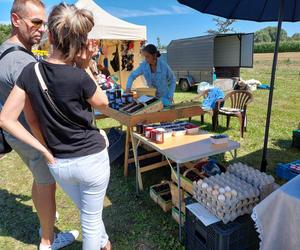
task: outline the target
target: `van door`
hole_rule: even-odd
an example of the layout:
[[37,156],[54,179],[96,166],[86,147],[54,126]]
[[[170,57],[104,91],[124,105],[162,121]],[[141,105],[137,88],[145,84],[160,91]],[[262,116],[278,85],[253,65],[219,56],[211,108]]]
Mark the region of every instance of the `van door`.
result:
[[253,57],[254,37],[254,33],[249,33],[251,34],[242,34],[241,39],[241,62],[240,67],[253,67]]

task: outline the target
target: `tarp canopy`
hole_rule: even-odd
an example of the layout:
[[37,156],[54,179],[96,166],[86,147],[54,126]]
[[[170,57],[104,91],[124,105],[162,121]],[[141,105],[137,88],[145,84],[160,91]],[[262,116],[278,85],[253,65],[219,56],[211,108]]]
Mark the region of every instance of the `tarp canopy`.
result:
[[113,40],[146,40],[146,26],[136,25],[125,21],[113,16],[105,11],[92,0],[79,0],[75,5],[79,8],[83,8],[88,10],[92,12],[94,17],[95,24],[92,30],[89,34],[89,39]]

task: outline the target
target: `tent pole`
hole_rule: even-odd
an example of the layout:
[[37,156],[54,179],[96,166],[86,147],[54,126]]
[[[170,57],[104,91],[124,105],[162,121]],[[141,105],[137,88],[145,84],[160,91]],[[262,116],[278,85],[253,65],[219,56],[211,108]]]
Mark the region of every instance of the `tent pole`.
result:
[[118,54],[119,60],[119,80],[121,88],[123,88],[122,83],[122,78],[121,74],[122,76],[122,71],[121,69],[122,65],[121,60],[122,62],[122,56],[120,44],[120,42],[119,40],[117,44],[118,48],[118,52],[119,56]]
[[280,0],[279,14],[278,18],[278,22],[276,38],[273,61],[271,77],[268,104],[267,114],[265,130],[264,144],[263,149],[263,153],[261,165],[261,171],[265,172],[267,168],[268,163],[267,160],[267,155],[268,143],[269,131],[270,123],[272,108],[273,93],[275,80],[277,61],[278,57],[278,53],[280,41],[280,37],[282,25],[282,21],[284,12],[284,6],[285,0]]

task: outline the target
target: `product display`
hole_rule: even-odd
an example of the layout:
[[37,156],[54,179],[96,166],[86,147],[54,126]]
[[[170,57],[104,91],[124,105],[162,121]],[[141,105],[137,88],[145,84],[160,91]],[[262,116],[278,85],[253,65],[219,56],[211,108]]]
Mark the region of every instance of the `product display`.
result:
[[133,94],[131,93],[123,93],[122,95],[122,90],[119,88],[114,88],[112,89],[108,89],[106,92],[109,102],[109,107],[113,108],[113,109],[117,110],[121,109],[127,105],[133,102]]
[[[148,138],[157,143],[163,143],[165,139],[171,138],[173,136],[182,136],[186,134],[191,135],[198,134],[199,132],[199,126],[196,125],[188,122],[182,121],[178,121],[174,122],[164,122],[157,124],[148,124],[150,125],[144,124],[145,125],[139,124],[137,125],[136,132],[140,134],[144,134],[145,137]],[[154,134],[149,136],[149,130],[151,134]]]
[[124,106],[125,107],[120,108],[120,111],[131,115],[138,114],[142,114],[160,111],[163,109],[163,105],[159,98],[148,96],[142,96],[135,100],[132,97],[132,95],[127,96],[127,98],[129,104]]
[[237,163],[230,165],[228,168],[228,172],[231,173],[255,187],[259,189],[260,193],[260,199],[262,200],[272,192],[273,192],[274,188],[274,184],[275,180],[274,180],[273,176],[269,175],[242,163]]
[[212,176],[208,178],[198,180],[198,181],[193,183],[193,194],[195,199],[209,210],[213,214],[224,222],[225,224],[236,219],[239,216],[246,214],[250,214],[253,208],[259,201],[259,197],[260,193],[259,189],[250,184],[231,173],[227,172],[220,175]]

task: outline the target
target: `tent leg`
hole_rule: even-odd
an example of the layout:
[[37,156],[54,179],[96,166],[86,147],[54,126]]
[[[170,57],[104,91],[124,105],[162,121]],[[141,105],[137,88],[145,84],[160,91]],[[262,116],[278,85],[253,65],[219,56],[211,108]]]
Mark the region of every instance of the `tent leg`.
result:
[[282,22],[284,11],[284,6],[285,0],[280,0],[280,4],[278,20],[277,32],[274,53],[273,61],[271,78],[269,95],[268,104],[267,114],[265,130],[264,144],[263,149],[263,153],[261,165],[261,171],[265,172],[267,168],[268,163],[267,160],[267,151],[268,143],[269,131],[270,123],[272,108],[273,93],[275,80],[276,70],[280,40],[280,36],[281,32]]

